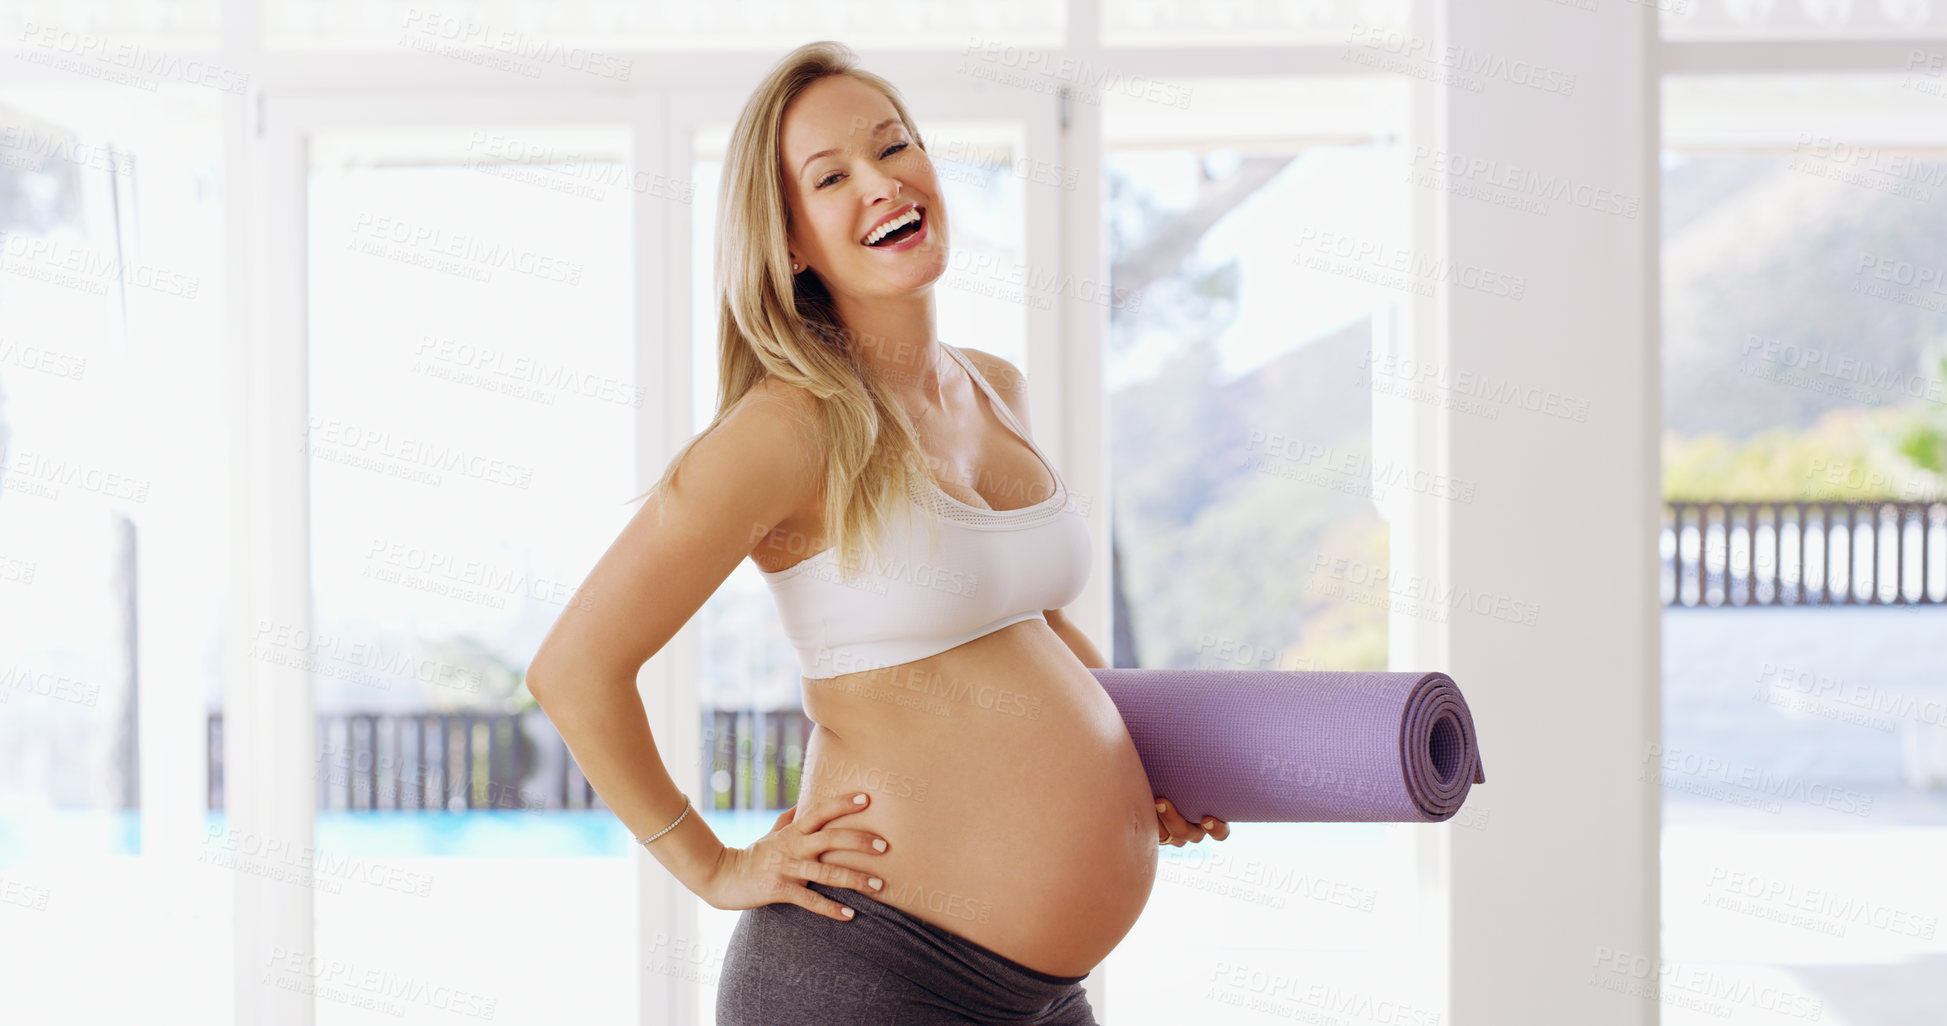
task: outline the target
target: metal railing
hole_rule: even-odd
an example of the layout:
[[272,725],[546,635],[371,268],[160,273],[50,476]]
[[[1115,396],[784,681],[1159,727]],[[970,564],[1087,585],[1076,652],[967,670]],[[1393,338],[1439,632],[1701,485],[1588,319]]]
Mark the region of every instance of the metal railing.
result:
[[[1875,605],[1912,607],[1947,604],[1947,501],[1893,501],[1707,500],[1666,502],[1659,538],[1662,601],[1673,608]],[[380,712],[319,715],[314,775],[320,810],[596,809],[605,807],[542,712],[532,710],[521,713]],[[811,723],[801,710],[703,709],[699,726],[708,773],[700,807],[712,809],[781,808],[796,802]],[[223,809],[222,713],[208,716],[209,808]]]
[[[515,714],[491,713],[380,712],[318,715],[314,773],[318,809],[338,811],[423,810],[566,810],[606,808],[545,716],[536,710]],[[795,803],[810,723],[801,710],[705,710],[701,718],[703,754],[708,763],[705,792],[696,803],[707,809],[780,808]],[[220,712],[207,716],[208,808],[224,808],[223,717]]]
[[1666,503],[1659,538],[1662,601],[1667,608],[1712,608],[1772,606],[1918,606],[1947,604],[1947,501],[1895,501],[1705,500]]
[[718,803],[717,808],[739,808],[780,809],[796,803],[811,722],[801,710],[704,710],[704,754],[711,767],[707,790]]

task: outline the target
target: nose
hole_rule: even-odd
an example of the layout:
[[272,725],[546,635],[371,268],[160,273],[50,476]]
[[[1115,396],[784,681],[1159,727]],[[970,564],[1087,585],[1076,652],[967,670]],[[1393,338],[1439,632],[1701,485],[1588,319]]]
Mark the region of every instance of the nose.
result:
[[875,177],[872,181],[872,187],[868,190],[869,202],[876,203],[882,199],[897,201],[903,191],[903,184],[895,177],[875,169],[871,172]]

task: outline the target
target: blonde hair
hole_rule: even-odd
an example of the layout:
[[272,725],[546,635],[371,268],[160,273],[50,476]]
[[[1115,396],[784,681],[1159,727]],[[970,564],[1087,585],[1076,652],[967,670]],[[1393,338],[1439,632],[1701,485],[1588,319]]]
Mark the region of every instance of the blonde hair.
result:
[[[837,524],[835,547],[842,574],[849,578],[869,551],[875,562],[883,556],[879,536],[890,517],[910,504],[892,497],[923,489],[931,482],[912,420],[886,383],[846,340],[854,336],[840,324],[831,295],[812,270],[791,274],[787,237],[790,212],[781,165],[781,131],[785,108],[813,82],[831,75],[849,75],[885,94],[921,152],[925,143],[895,86],[881,76],[859,68],[856,52],[836,41],[816,41],[798,47],[775,64],[744,105],[729,138],[720,183],[716,230],[715,286],[718,296],[718,401],[713,421],[678,451],[650,491],[637,499],[672,490],[679,470],[697,443],[720,425],[736,402],[767,375],[806,391],[819,400],[813,429],[824,442],[825,462],[820,520],[828,535]],[[931,537],[937,541],[937,522],[932,503],[921,503]]]

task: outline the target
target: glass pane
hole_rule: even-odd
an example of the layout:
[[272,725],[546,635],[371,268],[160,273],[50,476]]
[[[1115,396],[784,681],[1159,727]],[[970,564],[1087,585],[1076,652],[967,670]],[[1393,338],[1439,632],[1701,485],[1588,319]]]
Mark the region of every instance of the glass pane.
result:
[[[780,811],[795,804],[809,724],[802,710],[798,662],[777,617],[775,602],[753,563],[743,562],[697,614],[699,703],[704,711],[705,753],[711,753],[711,800],[704,814],[726,845],[745,846],[770,829]],[[1033,374],[1025,362],[1028,298],[1006,287],[1007,278],[1020,282],[1026,250],[1025,179],[1016,172],[1025,129],[1017,122],[933,121],[919,125],[953,220],[952,262],[935,287],[940,335],[951,344],[994,352]],[[727,125],[702,128],[696,135],[695,196],[692,208],[693,357],[696,369],[693,431],[701,431],[714,415],[716,402],[718,306],[712,288],[716,214]],[[716,976],[738,913],[699,907],[703,950],[716,956],[701,998],[704,1008],[715,1007]]]
[[952,217],[954,229],[948,267],[935,284],[939,333],[951,345],[995,353],[1031,375],[1026,342],[1028,310],[1046,309],[1060,297],[1047,287],[1052,269],[1033,267],[1028,264],[1025,213],[1027,187],[1059,187],[1060,168],[1031,163],[1025,156],[1025,133],[1019,122],[923,122],[920,126]]
[[[220,112],[215,95],[178,86],[135,97],[120,85],[64,85],[0,89],[0,951],[0,991],[9,1021],[139,1022],[161,1005],[201,1023],[229,1020],[232,874],[198,860],[206,837],[223,826],[206,757],[225,693],[231,538]],[[49,949],[88,957],[27,958]],[[103,967],[113,967],[116,986],[101,986]]]
[[1922,0],[1761,0],[1653,0],[1664,39],[1730,39],[1936,37],[1947,36],[1947,7]]
[[[221,0],[175,0],[163,4],[150,0],[99,0],[84,4],[69,0],[10,0],[0,12],[0,34],[16,48],[15,59],[75,72],[88,78],[155,91],[154,81],[169,81],[179,85],[202,85],[215,75],[232,77],[230,72],[205,61],[174,60],[157,51],[182,48],[214,49],[219,46]],[[227,81],[217,88],[241,91],[241,87]]]
[[1666,82],[1661,207],[1664,492],[1661,745],[1643,756],[1642,776],[1662,788],[1662,955],[1668,963],[1719,981],[1696,1020],[1765,1015],[1736,994],[1776,994],[1763,1009],[1826,1022],[1920,1022],[1937,1003],[1938,924],[1947,907],[1938,879],[1947,765],[1939,643],[1947,634],[1947,494],[1947,283],[1947,127],[1936,98],[1916,95],[1900,76],[1802,76]]
[[[312,666],[319,731],[317,844],[321,865],[362,866],[317,888],[317,947],[322,956],[426,984],[426,992],[465,995],[465,1010],[404,1002],[394,1014],[436,1016],[456,1011],[514,1021],[622,1022],[636,1007],[632,949],[634,875],[628,831],[595,798],[523,684],[527,660],[632,508],[635,422],[648,398],[633,376],[631,196],[626,129],[484,126],[324,133],[312,140],[309,194],[311,520],[315,623],[270,638]],[[319,986],[322,1023],[362,1016],[357,985],[330,1001]]]
[[[1361,25],[1405,24],[1410,0],[1145,0],[1106,0],[1102,7],[1102,43],[1107,46],[1207,46],[1342,43]],[[1113,87],[1113,75],[1103,78],[1104,90]]]
[[739,50],[776,48],[781,52],[811,39],[835,37],[860,50],[969,45],[970,37],[997,44],[1055,47],[1062,37],[1065,5],[1037,0],[982,0],[961,4],[918,4],[881,0],[848,0],[818,4],[787,3],[780,0],[735,0],[712,4],[648,4],[627,0],[430,0],[267,0],[265,38],[269,47],[411,50],[502,70],[520,82],[559,76],[626,81],[635,71],[630,60],[614,54],[627,49]]
[[[1112,309],[1108,360],[1112,472],[1116,666],[1260,670],[1386,670],[1388,594],[1381,585],[1389,547],[1383,500],[1403,469],[1382,463],[1374,439],[1370,353],[1397,350],[1390,327],[1427,284],[1386,269],[1409,242],[1408,157],[1395,141],[1403,130],[1409,85],[1390,80],[1191,82],[1201,110],[1225,111],[1227,122],[1122,97],[1103,105],[1112,288],[1141,300]],[[1305,1003],[1320,988],[1398,1007],[1403,1021],[1433,1021],[1438,1004],[1397,969],[1397,948],[1419,931],[1411,824],[1250,824],[1221,841],[1163,848],[1155,890],[1141,922],[1107,962],[1108,1004],[1117,1022],[1234,1021],[1241,1007],[1301,1018],[1322,1011]],[[1181,924],[1214,921],[1223,925],[1184,950]],[[1366,568],[1354,580],[1333,570],[1347,564]]]

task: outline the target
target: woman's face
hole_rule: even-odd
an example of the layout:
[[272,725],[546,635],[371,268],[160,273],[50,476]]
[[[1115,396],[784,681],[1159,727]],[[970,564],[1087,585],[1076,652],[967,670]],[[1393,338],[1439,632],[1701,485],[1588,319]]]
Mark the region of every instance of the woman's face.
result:
[[[788,235],[792,259],[816,271],[832,293],[858,297],[902,294],[928,286],[944,272],[947,261],[946,213],[938,198],[936,173],[928,155],[918,146],[886,96],[849,75],[830,75],[811,84],[786,107],[780,139],[791,224]],[[875,247],[865,242],[888,217],[903,216],[910,208],[920,215],[916,225]]]

